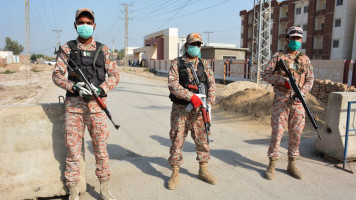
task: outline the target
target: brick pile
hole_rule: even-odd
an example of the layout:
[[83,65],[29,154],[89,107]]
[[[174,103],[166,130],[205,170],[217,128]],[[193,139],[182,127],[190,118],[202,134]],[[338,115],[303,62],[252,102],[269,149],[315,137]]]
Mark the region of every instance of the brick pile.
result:
[[338,82],[334,82],[330,80],[322,80],[316,79],[315,78],[313,87],[310,93],[321,101],[327,104],[329,93],[334,92],[356,92],[356,88],[353,86],[349,86],[346,84],[345,84]]

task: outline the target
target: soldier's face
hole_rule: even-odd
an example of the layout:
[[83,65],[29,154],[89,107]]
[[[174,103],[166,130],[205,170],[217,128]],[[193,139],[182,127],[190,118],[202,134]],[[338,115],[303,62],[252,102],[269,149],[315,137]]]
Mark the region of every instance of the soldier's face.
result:
[[74,24],[76,30],[78,28],[75,26],[79,25],[83,25],[85,24],[93,26],[93,30],[95,30],[96,24],[95,24],[93,19],[92,18],[85,15],[81,15],[83,16],[79,16]]
[[288,40],[287,38],[287,42],[289,45],[289,41],[294,40],[295,41],[302,42],[302,38],[297,36],[291,36],[291,38],[290,36]]

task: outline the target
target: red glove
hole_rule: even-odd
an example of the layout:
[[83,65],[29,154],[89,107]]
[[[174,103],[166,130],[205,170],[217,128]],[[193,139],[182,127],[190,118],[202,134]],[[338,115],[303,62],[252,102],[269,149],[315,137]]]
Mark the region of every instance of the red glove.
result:
[[201,104],[202,106],[202,101],[201,100],[198,96],[194,94],[191,99],[191,103],[193,104],[194,108],[196,108],[200,106]]
[[292,89],[290,84],[289,79],[286,79],[285,81],[285,85],[284,85],[286,89],[291,90]]

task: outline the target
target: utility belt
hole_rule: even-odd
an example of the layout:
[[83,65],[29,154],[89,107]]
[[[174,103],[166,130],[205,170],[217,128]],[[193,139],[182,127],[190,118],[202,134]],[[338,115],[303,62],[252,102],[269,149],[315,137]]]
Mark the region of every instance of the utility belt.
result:
[[[79,96],[79,92],[77,91],[76,91],[73,93],[72,93],[68,91],[66,93],[66,97],[74,97]],[[99,95],[99,97],[107,97],[107,94],[103,94],[105,95]]]

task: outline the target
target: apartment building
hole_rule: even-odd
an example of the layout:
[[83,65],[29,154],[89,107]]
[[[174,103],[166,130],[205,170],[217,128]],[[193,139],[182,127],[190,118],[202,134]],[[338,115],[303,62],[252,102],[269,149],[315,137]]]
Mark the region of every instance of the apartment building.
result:
[[[289,27],[294,26],[302,27],[304,31],[302,46],[300,51],[305,53],[312,59],[329,59],[333,60],[356,59],[356,0],[287,0],[281,2],[275,1],[271,1],[271,17],[270,21],[271,33],[271,49],[272,53],[285,49],[286,43],[286,32]],[[240,41],[243,47],[251,49],[252,43],[252,32],[253,10],[248,11],[244,10],[240,11],[241,21],[241,37]]]

